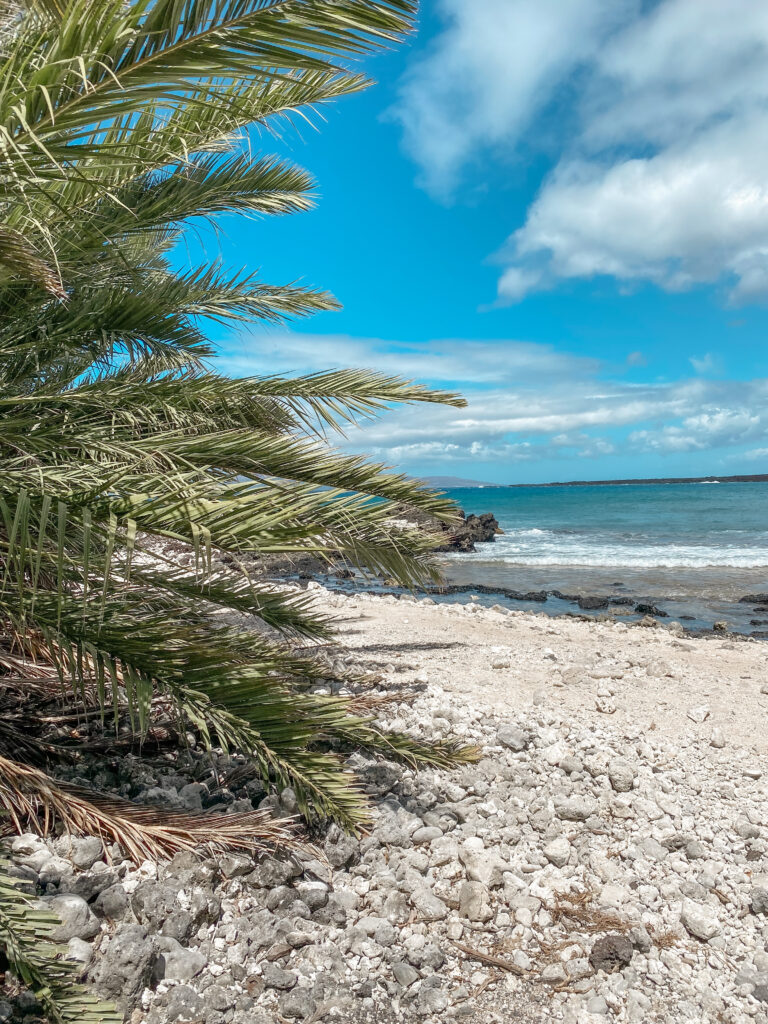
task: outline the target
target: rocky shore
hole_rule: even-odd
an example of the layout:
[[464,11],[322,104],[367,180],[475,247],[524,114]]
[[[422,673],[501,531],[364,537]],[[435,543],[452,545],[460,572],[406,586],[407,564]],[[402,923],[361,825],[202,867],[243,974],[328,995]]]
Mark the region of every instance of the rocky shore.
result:
[[[330,663],[364,672],[364,691],[393,699],[380,705],[380,724],[421,737],[454,737],[482,748],[480,762],[451,771],[419,770],[351,755],[374,808],[369,833],[357,840],[332,828],[293,856],[195,858],[185,853],[162,865],[131,863],[115,847],[106,858],[98,841],[20,837],[10,850],[17,871],[62,917],[61,937],[93,986],[120,1003],[132,1024],[270,1024],[274,1021],[423,1022],[700,1022],[768,1024],[768,743],[762,723],[767,704],[763,643],[729,638],[689,640],[665,628],[578,621],[407,598],[332,594],[310,583],[320,605],[343,616],[339,645],[326,653]],[[268,798],[257,782],[226,784],[235,759],[209,758],[195,749],[145,762],[130,757],[82,764],[77,778],[84,784],[98,772],[114,774],[99,781],[136,800],[196,809],[268,807],[289,815],[297,810],[291,790]],[[35,1007],[0,1003],[0,1020],[23,1020]]]

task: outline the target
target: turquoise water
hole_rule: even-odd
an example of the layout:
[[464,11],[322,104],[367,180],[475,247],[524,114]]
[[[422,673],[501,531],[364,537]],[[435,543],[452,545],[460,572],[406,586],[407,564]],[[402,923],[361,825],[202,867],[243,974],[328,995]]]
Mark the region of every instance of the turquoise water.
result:
[[615,485],[567,487],[467,488],[447,492],[467,512],[493,511],[505,533],[475,557],[521,565],[563,565],[690,568],[695,567],[768,568],[768,483],[720,484]]
[[[637,601],[650,601],[688,623],[703,628],[723,619],[742,632],[766,631],[768,616],[738,601],[742,595],[768,592],[768,483],[615,485],[567,487],[463,488],[446,492],[468,513],[493,512],[505,533],[492,543],[479,545],[475,554],[446,556],[444,565],[447,581],[460,585],[498,586],[520,591],[556,589],[572,595],[630,596]],[[557,614],[574,608],[550,597],[544,605],[516,603],[514,607],[529,607]]]

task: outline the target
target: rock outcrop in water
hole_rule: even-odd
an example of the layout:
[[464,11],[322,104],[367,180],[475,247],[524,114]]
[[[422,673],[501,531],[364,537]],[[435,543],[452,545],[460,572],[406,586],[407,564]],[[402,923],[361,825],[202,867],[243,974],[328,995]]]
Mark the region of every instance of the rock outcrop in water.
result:
[[457,552],[470,553],[476,551],[476,543],[485,543],[494,541],[497,534],[503,533],[495,516],[489,512],[478,515],[474,514],[467,515],[463,510],[459,510],[461,521],[456,525],[450,526],[430,515],[417,512],[409,508],[402,507],[398,510],[402,518],[399,522],[427,532],[443,534],[444,540],[435,550],[439,552]]
[[475,551],[475,543],[482,543],[493,542],[497,534],[503,533],[498,522],[492,513],[486,513],[479,515],[471,514],[467,516],[462,512],[463,519],[460,525],[452,530],[442,526],[447,535],[445,543],[436,549],[439,552],[455,551],[469,553]]

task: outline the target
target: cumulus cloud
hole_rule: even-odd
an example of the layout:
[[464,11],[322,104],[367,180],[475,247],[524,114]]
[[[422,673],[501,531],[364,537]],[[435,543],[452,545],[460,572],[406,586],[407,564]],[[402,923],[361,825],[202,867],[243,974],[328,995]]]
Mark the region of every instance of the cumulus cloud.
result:
[[427,186],[442,194],[454,186],[463,163],[476,148],[517,141],[538,111],[547,104],[559,83],[584,61],[593,60],[603,38],[624,11],[634,8],[636,3],[623,0],[580,0],[570,3],[543,3],[539,0],[440,0],[437,6],[448,26],[427,54],[414,65],[402,84],[400,102],[394,113],[403,125],[406,147],[421,162]]
[[407,146],[420,163],[429,186],[444,190],[458,183],[463,169],[491,150],[513,155],[521,142],[534,147],[541,128],[541,112],[556,107],[560,151],[524,221],[513,233],[501,256],[506,264],[499,281],[499,300],[516,303],[531,291],[553,287],[558,281],[607,275],[625,283],[650,282],[672,292],[704,284],[724,283],[732,302],[746,302],[768,295],[768,7],[752,0],[660,0],[656,3],[587,0],[565,5],[521,0],[443,0],[439,7],[447,24],[432,48],[417,62],[404,82],[399,109]]
[[[768,380],[736,381],[697,376],[675,381],[638,383],[623,377],[620,364],[613,366],[536,343],[508,340],[447,339],[421,343],[281,332],[242,344],[239,356],[220,360],[228,373],[239,375],[293,371],[309,372],[334,366],[370,366],[442,387],[457,387],[469,401],[465,410],[435,405],[397,406],[380,418],[350,431],[344,447],[420,473],[424,466],[450,465],[464,476],[480,463],[504,465],[535,463],[544,460],[600,459],[644,453],[668,456],[687,453],[753,447],[753,461],[768,441]],[[711,362],[703,355],[696,370],[707,371]],[[632,357],[629,366],[640,365]]]

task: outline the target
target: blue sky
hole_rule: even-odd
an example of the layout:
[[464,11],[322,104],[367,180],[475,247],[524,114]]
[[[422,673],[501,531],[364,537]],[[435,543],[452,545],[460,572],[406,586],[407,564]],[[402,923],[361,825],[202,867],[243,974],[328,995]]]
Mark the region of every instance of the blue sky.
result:
[[345,308],[281,329],[218,333],[222,369],[238,375],[352,365],[377,367],[464,392],[469,409],[401,408],[350,436],[348,445],[421,475],[455,475],[500,482],[768,472],[768,9],[753,0],[575,0],[567,5],[528,0],[426,0],[419,33],[405,49],[367,63],[379,86],[326,109],[320,128],[263,140],[266,151],[289,155],[318,178],[320,202],[313,213],[253,222],[228,217],[217,239],[205,235],[206,252],[233,267],[259,268],[267,282],[303,281],[333,291]]

